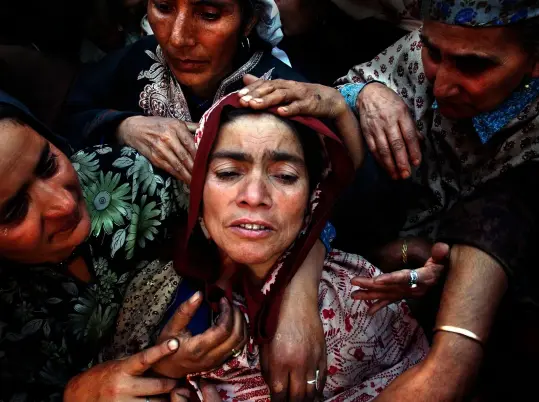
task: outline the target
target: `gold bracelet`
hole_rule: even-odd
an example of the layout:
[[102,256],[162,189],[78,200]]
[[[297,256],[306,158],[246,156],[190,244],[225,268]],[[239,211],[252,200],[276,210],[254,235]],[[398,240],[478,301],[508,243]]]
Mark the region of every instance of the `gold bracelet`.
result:
[[434,332],[440,331],[447,332],[455,333],[463,336],[473,340],[477,342],[482,346],[484,346],[484,341],[477,335],[471,331],[458,327],[446,325],[442,326],[441,326],[434,328]]
[[408,249],[407,240],[405,239],[407,238],[403,239],[402,250],[401,248],[402,254],[402,261],[404,265],[407,265],[408,259],[407,253]]

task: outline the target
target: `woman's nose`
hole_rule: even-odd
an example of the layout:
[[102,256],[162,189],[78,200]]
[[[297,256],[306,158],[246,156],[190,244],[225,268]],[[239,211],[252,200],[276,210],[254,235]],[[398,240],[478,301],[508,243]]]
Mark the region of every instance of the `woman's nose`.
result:
[[238,195],[237,203],[243,206],[248,206],[253,208],[258,207],[270,207],[272,203],[271,200],[271,196],[268,187],[268,183],[261,177],[254,177],[245,181]]
[[37,189],[38,195],[34,196],[40,204],[43,217],[53,219],[68,216],[74,213],[77,206],[77,202],[73,193],[64,187],[46,184],[42,184]]
[[177,48],[185,47],[194,46],[196,42],[194,38],[193,25],[189,17],[186,12],[179,11],[178,13],[171,33],[170,40],[171,45]]
[[455,78],[455,73],[445,66],[441,65],[438,69],[436,73],[433,88],[433,93],[436,99],[444,99],[452,97],[458,94],[459,91],[456,79]]

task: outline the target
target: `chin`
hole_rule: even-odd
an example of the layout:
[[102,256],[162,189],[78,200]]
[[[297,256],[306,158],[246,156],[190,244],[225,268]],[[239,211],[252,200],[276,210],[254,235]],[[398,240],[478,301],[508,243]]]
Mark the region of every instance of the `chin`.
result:
[[249,250],[241,249],[239,250],[231,250],[226,252],[231,259],[235,262],[239,264],[250,266],[255,265],[264,265],[269,263],[273,256],[271,252],[264,252],[260,250]]
[[472,111],[467,109],[462,110],[451,106],[447,106],[439,105],[439,112],[445,117],[452,120],[458,120],[471,118],[477,115],[477,112]]

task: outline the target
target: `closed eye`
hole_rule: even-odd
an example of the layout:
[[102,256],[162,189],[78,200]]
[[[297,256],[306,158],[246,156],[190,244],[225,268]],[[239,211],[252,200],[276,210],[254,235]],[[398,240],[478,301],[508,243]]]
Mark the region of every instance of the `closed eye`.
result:
[[465,56],[461,57],[456,57],[455,61],[457,69],[466,75],[477,75],[481,74],[485,72],[491,68],[496,66],[495,62],[487,58],[478,57],[474,56]]
[[26,215],[28,211],[28,197],[24,194],[14,198],[7,203],[3,209],[0,215],[0,223],[5,225],[12,224],[22,221]]
[[225,181],[232,180],[238,177],[239,177],[240,174],[238,172],[232,171],[220,171],[215,173],[216,177],[220,180]]
[[36,168],[36,175],[42,178],[46,179],[54,176],[58,170],[58,156],[49,150],[47,157],[43,160],[42,160]]
[[155,8],[159,11],[164,14],[168,13],[172,11],[172,8],[170,4],[166,1],[153,0],[153,4]]
[[217,7],[201,5],[202,6],[199,6],[196,13],[204,19],[210,21],[214,21],[218,20],[221,16],[221,12]]
[[289,174],[278,174],[274,176],[280,181],[285,184],[291,184],[295,183],[298,179],[298,176]]

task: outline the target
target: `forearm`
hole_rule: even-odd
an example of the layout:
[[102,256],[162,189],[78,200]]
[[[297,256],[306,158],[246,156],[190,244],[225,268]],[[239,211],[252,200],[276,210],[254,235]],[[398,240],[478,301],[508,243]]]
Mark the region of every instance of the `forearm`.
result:
[[[490,256],[478,249],[462,245],[454,245],[451,251],[449,273],[443,293],[439,312],[437,317],[436,326],[449,325],[469,330],[478,336],[485,342],[488,338],[499,304],[507,289],[507,277],[500,265]],[[432,349],[427,360],[436,374],[440,375],[440,382],[461,392],[464,396],[473,384],[483,356],[483,348],[478,342],[458,334],[439,331],[435,335]]]
[[325,256],[326,250],[322,242],[319,239],[315,244],[291,281],[284,296],[295,297],[303,295],[311,299],[317,300],[318,296],[318,290],[324,265]]

